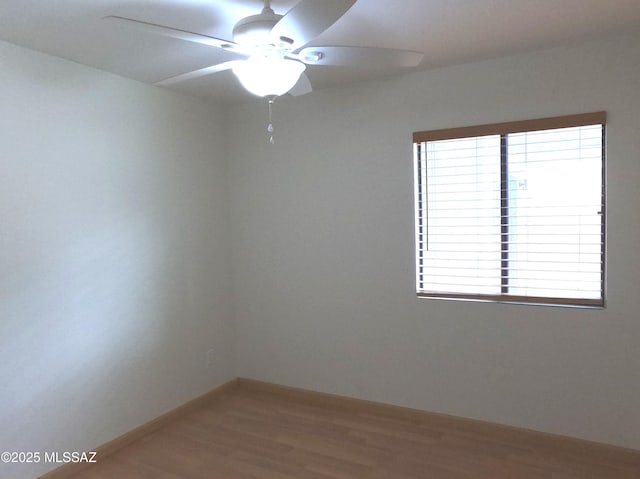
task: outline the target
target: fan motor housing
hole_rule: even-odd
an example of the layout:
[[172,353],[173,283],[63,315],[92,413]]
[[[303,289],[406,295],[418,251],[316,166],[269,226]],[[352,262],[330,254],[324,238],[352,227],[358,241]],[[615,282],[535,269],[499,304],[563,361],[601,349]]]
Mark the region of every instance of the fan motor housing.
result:
[[247,17],[241,20],[234,26],[232,34],[234,42],[242,45],[257,46],[272,43],[272,39],[270,37],[271,31],[276,24],[283,16],[270,12],[264,12],[260,14]]

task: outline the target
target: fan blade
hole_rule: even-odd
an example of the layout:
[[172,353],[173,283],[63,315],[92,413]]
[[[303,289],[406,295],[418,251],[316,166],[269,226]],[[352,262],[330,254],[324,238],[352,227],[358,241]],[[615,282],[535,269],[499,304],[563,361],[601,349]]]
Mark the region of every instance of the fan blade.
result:
[[111,22],[152,34],[168,37],[215,47],[234,52],[247,55],[249,54],[239,45],[233,42],[217,38],[165,26],[118,16],[107,16],[102,19]]
[[306,74],[302,73],[298,81],[294,86],[288,93],[293,96],[301,96],[309,93],[313,90],[309,79]]
[[165,86],[170,85],[184,81],[197,78],[233,68],[237,64],[242,60],[236,60],[234,61],[230,61],[207,67],[197,70],[179,75],[154,83],[157,86]]
[[284,15],[273,28],[271,32],[272,37],[280,39],[289,44],[295,49],[303,46],[308,43],[332,25],[350,9],[356,0],[302,0]]
[[363,47],[319,46],[304,48],[298,53],[297,57],[305,63],[313,65],[329,65],[374,68],[398,68],[413,67],[418,65],[422,61],[424,54],[420,52],[372,47]]

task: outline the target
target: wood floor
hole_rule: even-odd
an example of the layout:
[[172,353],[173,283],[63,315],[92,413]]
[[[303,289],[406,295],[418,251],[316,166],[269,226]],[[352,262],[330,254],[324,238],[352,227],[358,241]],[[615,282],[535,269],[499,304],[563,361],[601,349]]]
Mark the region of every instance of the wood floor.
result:
[[78,479],[400,479],[502,479],[640,479],[640,452],[633,451],[450,417],[364,403],[241,380],[219,397],[107,457],[98,457],[98,463],[71,477]]

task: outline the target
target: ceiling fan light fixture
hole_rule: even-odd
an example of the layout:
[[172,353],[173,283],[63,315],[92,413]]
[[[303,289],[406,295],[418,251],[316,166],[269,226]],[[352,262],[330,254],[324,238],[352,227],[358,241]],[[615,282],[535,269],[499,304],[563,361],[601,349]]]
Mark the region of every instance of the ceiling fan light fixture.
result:
[[245,61],[234,66],[233,71],[236,76],[244,88],[251,93],[260,97],[277,96],[283,95],[293,88],[306,68],[305,64],[296,60],[268,57],[259,55],[251,57]]

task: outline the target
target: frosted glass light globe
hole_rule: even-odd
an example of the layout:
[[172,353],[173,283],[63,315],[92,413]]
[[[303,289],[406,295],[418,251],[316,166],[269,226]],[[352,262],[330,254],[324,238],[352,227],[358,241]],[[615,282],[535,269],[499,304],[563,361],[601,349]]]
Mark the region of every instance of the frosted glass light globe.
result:
[[293,88],[306,68],[306,65],[296,60],[277,58],[262,56],[254,56],[234,66],[233,71],[236,76],[244,88],[252,94],[263,97],[270,96],[279,96],[283,95]]

